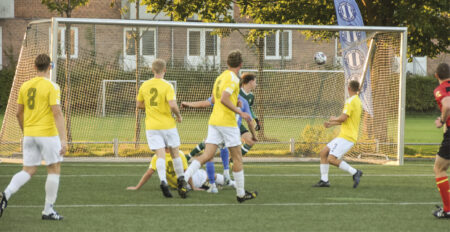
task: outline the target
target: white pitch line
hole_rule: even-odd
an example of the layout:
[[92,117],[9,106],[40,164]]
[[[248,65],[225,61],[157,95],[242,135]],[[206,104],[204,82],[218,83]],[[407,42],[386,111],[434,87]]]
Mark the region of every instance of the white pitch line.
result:
[[[137,174],[88,174],[72,175],[68,175],[62,174],[61,176],[62,178],[69,177],[139,177],[143,175]],[[246,177],[315,177],[319,176],[319,174],[245,174]],[[433,177],[433,174],[364,174],[364,177]],[[351,175],[347,174],[333,174],[328,176],[341,177],[347,177]],[[0,178],[9,178],[13,175],[0,175]],[[47,177],[47,175],[35,175],[32,177]]]
[[[264,203],[258,204],[246,203],[242,204],[236,203],[231,204],[231,203],[205,204],[89,204],[61,205],[57,205],[56,208],[95,208],[118,207],[207,207],[230,206],[286,206],[290,207],[305,206],[336,206],[359,205],[372,205],[376,206],[395,205],[406,206],[413,205],[411,206],[420,205],[433,205],[441,203],[439,202],[343,202],[341,203],[332,202],[328,203]],[[42,205],[11,205],[7,208],[42,208]]]

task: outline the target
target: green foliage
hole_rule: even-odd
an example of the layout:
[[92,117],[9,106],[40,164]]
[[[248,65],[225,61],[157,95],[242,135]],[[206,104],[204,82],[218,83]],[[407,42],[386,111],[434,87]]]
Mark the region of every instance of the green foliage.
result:
[[66,16],[70,17],[70,13],[76,8],[80,6],[84,6],[88,4],[89,0],[41,0],[41,3],[47,6],[48,9],[52,12],[56,11],[57,12],[63,17],[65,12]]
[[406,112],[428,112],[430,113],[439,111],[433,93],[434,90],[439,84],[438,80],[433,77],[429,76],[419,76],[416,75],[407,77],[406,86]]
[[[241,16],[251,18],[254,23],[301,24],[324,25],[332,25],[337,24],[336,14],[333,0],[290,0],[272,1],[250,0],[195,0],[185,1],[177,0],[173,1],[159,0],[142,0],[142,5],[147,5],[147,11],[156,14],[162,12],[173,17],[174,21],[185,21],[196,13],[203,22],[234,22],[233,18],[227,14],[232,2],[239,7]],[[432,58],[443,52],[449,54],[450,41],[448,37],[448,29],[450,25],[450,18],[448,1],[436,0],[413,1],[409,0],[381,0],[367,1],[357,0],[365,26],[408,26],[408,54],[416,56],[428,56]],[[318,39],[328,38],[335,34],[328,32],[315,32],[306,35]],[[250,34],[249,41],[255,41],[254,35]]]
[[13,65],[9,65],[11,66],[4,67],[0,72],[0,112],[3,113],[6,109],[11,88],[14,79],[15,71],[15,66]]
[[323,125],[307,125],[303,130],[300,136],[299,142],[296,148],[296,152],[304,156],[318,156],[320,151],[326,143],[332,140],[338,134],[338,130],[335,128],[331,130],[326,129]]

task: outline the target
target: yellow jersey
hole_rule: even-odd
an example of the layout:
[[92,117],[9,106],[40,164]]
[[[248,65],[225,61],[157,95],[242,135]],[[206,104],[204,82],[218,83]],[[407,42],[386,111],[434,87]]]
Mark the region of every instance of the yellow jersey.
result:
[[[174,170],[173,162],[170,153],[166,153],[165,155],[166,165],[166,177],[169,185],[173,188],[177,188],[177,178],[176,174]],[[179,155],[182,160],[183,165],[183,169],[186,170],[188,166],[188,163],[184,154],[180,149],[179,154]],[[154,169],[152,170],[157,171],[156,166],[156,162],[159,156],[155,155],[152,158],[149,168]]]
[[172,100],[176,100],[174,89],[172,85],[168,82],[162,79],[156,78],[152,78],[152,79],[145,81],[140,88],[137,98],[138,101],[143,101],[145,105],[145,109],[146,117],[145,122],[147,130],[165,130],[175,128],[176,124],[171,112],[168,102]]
[[229,109],[229,108],[222,104],[220,100],[224,91],[226,91],[231,94],[230,99],[233,105],[237,106],[239,91],[239,79],[233,71],[226,70],[217,78],[214,84],[213,91],[213,95],[215,99],[215,103],[209,121],[209,125],[229,127],[237,127],[236,113]]
[[343,122],[341,126],[340,133],[337,137],[343,138],[354,143],[357,141],[359,131],[359,127],[361,118],[362,110],[362,104],[360,99],[358,95],[355,95],[350,98],[346,100],[343,111],[344,114],[348,115],[348,118]]
[[20,89],[17,103],[23,105],[24,105],[24,117],[23,128],[24,136],[49,137],[58,135],[58,133],[51,108],[51,106],[60,104],[60,89],[58,85],[47,78],[43,77],[37,77],[25,82]]

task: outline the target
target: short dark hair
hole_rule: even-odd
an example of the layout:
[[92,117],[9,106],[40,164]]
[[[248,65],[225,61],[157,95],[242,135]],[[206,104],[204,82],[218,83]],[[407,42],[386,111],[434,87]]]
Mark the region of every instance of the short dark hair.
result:
[[46,54],[41,54],[37,56],[35,60],[35,65],[37,69],[37,70],[42,72],[47,70],[50,65],[51,61],[49,56]]
[[252,73],[245,73],[241,76],[242,84],[246,84],[256,79],[256,75]]
[[349,88],[354,92],[358,92],[359,90],[360,84],[357,80],[353,80],[349,82]]
[[439,79],[442,80],[448,79],[450,77],[449,74],[450,73],[449,69],[449,65],[446,63],[440,63],[437,68],[436,71],[436,73]]
[[232,51],[228,54],[227,62],[228,66],[232,67],[230,68],[235,68],[239,66],[243,62],[242,55],[240,50],[237,49]]

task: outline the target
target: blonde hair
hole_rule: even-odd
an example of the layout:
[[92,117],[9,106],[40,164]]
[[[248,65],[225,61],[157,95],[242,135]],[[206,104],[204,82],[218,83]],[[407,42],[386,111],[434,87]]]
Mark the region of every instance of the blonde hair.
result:
[[164,71],[166,67],[166,62],[162,59],[156,59],[152,64],[152,71],[156,74],[162,74]]

